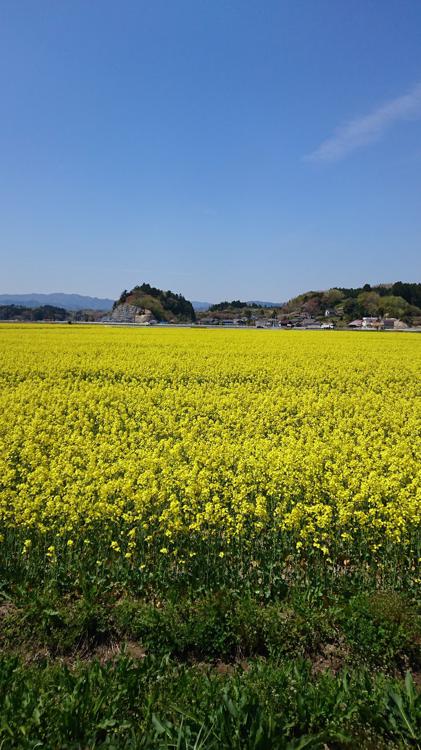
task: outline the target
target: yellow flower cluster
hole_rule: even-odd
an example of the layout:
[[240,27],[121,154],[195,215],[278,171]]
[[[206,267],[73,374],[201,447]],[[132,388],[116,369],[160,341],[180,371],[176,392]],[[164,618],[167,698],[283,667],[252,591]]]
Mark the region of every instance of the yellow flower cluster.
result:
[[[123,551],[130,558],[136,547],[135,534],[140,528],[146,540],[153,540],[159,530],[161,554],[165,556],[180,533],[206,539],[215,534],[226,543],[239,538],[251,539],[275,528],[292,537],[296,549],[314,546],[326,554],[337,540],[351,544],[356,537],[374,548],[386,541],[396,545],[410,538],[420,521],[420,425],[417,392],[421,358],[421,342],[416,335],[388,333],[182,330],[178,329],[120,329],[100,327],[5,325],[0,327],[1,366],[0,415],[0,521],[3,531],[11,528],[63,534],[70,548],[76,538],[89,540],[89,527],[110,523],[130,530]],[[112,542],[111,551],[120,552],[121,539]],[[46,553],[53,558],[54,546]]]

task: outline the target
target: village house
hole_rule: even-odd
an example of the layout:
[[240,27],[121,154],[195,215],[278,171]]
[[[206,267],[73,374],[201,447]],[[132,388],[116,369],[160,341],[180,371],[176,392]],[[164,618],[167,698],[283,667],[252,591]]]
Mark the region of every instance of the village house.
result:
[[367,316],[362,318],[362,328],[374,328],[378,327],[378,318],[376,317],[371,317]]

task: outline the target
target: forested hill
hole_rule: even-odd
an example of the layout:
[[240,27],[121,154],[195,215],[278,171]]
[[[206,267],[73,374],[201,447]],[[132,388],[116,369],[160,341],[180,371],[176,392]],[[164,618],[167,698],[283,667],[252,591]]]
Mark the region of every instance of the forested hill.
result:
[[37,307],[28,307],[21,305],[12,305],[0,305],[0,320],[38,321],[52,320],[53,321],[65,321],[69,316],[66,309],[50,305],[45,305]]
[[334,288],[324,291],[308,291],[288,301],[283,307],[283,313],[290,313],[298,311],[316,317],[322,315],[327,311],[335,312],[341,319],[350,320],[363,316],[388,317],[400,318],[410,324],[417,322],[421,319],[421,283],[406,283],[399,281],[391,284],[381,284],[374,286],[366,284],[362,287],[354,288]]
[[196,317],[192,303],[184,298],[181,294],[178,294],[169,290],[166,291],[153,287],[147,283],[143,283],[140,285],[136,286],[130,291],[124,290],[120,296],[119,300],[114,304],[114,311],[119,305],[128,304],[151,311],[156,320],[171,322],[195,321]]

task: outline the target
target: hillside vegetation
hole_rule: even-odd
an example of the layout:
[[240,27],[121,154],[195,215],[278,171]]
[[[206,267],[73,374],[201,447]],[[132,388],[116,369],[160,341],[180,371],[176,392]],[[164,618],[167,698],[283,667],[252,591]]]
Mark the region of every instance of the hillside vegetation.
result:
[[346,327],[350,322],[372,316],[380,321],[386,318],[393,318],[410,326],[421,325],[421,284],[398,282],[391,284],[381,284],[373,287],[368,284],[355,288],[337,287],[319,291],[309,290],[282,304],[266,305],[238,300],[224,301],[210,306],[208,311],[199,313],[199,319],[204,322],[209,319],[216,320],[233,320],[241,324],[252,325],[257,318],[275,321],[284,325],[289,323],[293,325],[310,319],[321,322],[327,315],[337,327]]
[[68,317],[67,311],[63,308],[50,305],[45,305],[37,307],[33,307],[11,304],[6,305],[0,305],[0,320],[39,321],[45,320],[56,321],[65,321]]
[[326,291],[309,291],[292,299],[283,306],[282,311],[285,315],[300,312],[312,317],[324,316],[328,310],[339,319],[346,322],[366,316],[399,318],[410,325],[421,322],[421,284],[397,282],[393,284],[372,286],[368,284],[358,288],[332,288]]
[[103,311],[96,309],[66,309],[52,305],[43,305],[36,307],[12,304],[0,305],[0,321],[7,321],[32,322],[82,322],[93,322],[101,320],[104,314]]
[[157,321],[175,322],[194,321],[196,318],[195,312],[191,302],[187,300],[181,295],[169,290],[165,291],[158,288],[153,287],[147,283],[135,286],[130,292],[124,290],[120,296],[119,300],[114,304],[114,310],[121,304],[129,304],[139,308],[150,310]]

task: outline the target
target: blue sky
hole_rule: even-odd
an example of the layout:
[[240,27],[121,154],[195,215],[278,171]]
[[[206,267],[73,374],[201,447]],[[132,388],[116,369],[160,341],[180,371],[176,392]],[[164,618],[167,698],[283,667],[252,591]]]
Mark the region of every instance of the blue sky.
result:
[[2,0],[0,7],[0,293],[61,291],[112,297],[142,281],[181,292],[190,298],[214,301],[232,297],[284,300],[303,290],[395,280],[421,281],[421,2],[415,0],[125,0]]

